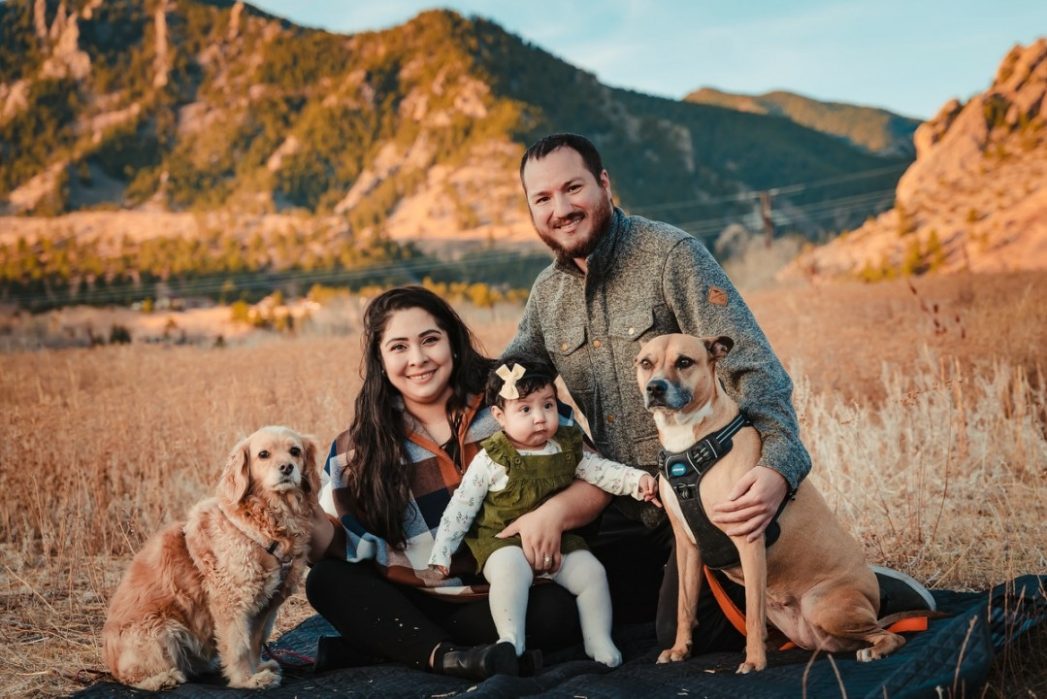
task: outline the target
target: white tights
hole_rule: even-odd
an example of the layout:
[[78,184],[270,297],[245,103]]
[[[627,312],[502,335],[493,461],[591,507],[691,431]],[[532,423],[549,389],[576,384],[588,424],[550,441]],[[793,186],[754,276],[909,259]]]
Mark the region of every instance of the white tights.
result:
[[[576,596],[586,655],[613,668],[622,663],[621,654],[611,639],[611,603],[605,571],[601,563],[586,549],[570,553],[563,557],[560,569],[554,574],[546,575]],[[490,585],[489,601],[492,615],[501,642],[513,643],[519,656],[525,649],[525,620],[530,587],[533,581],[534,573],[519,546],[505,546],[492,553],[485,564],[483,572]]]

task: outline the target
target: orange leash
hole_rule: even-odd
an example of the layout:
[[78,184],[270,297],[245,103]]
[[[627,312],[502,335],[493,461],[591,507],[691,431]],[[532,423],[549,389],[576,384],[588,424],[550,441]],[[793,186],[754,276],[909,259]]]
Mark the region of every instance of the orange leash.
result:
[[[703,573],[713,595],[727,619],[741,635],[746,636],[746,627],[744,615],[727,594],[722,585],[709,568],[703,565]],[[928,629],[928,616],[917,616],[898,620],[885,629],[891,632],[898,633],[924,631]],[[796,648],[795,644],[789,640],[778,649],[782,651]]]
[[703,572],[714,597],[728,620],[737,631],[744,636],[746,635],[746,627],[744,615],[729,597],[720,582],[708,567],[703,565]]

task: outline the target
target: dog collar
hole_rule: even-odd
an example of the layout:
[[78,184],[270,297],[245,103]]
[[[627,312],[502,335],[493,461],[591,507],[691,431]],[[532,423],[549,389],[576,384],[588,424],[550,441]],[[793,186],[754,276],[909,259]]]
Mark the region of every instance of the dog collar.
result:
[[243,525],[239,517],[235,516],[226,506],[224,503],[219,503],[219,509],[228,521],[234,525],[242,534],[265,550],[270,555],[274,557],[280,564],[282,570],[286,570],[293,564],[294,558],[293,554],[285,551],[283,555],[278,553],[280,544],[279,540],[273,539],[270,540],[259,536],[258,533]]
[[684,452],[668,452],[664,449],[659,452],[659,470],[669,479],[684,477],[692,470],[700,476],[730,451],[733,446],[733,436],[744,427],[752,426],[752,423],[742,411],[733,420],[720,430],[705,437]]

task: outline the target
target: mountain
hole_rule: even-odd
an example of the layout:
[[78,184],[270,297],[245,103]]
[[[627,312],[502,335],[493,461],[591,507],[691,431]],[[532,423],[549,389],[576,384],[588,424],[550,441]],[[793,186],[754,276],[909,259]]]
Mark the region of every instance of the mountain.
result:
[[1016,45],[1004,58],[989,89],[965,102],[949,100],[934,118],[920,126],[915,134],[916,160],[899,180],[894,208],[798,259],[789,274],[817,277],[856,275],[868,280],[929,271],[1000,271],[1047,268],[1047,37],[1027,46]]
[[[772,219],[779,231],[818,236],[852,226],[890,203],[890,193],[909,158],[877,155],[786,119],[655,97],[614,88],[485,19],[434,9],[389,30],[348,35],[303,28],[242,3],[220,0],[11,0],[0,4],[0,215],[0,283],[32,289],[55,277],[63,285],[80,279],[137,279],[135,268],[163,278],[207,270],[212,275],[245,269],[339,268],[360,262],[359,246],[374,244],[379,260],[402,253],[388,242],[478,241],[486,245],[534,240],[518,182],[517,165],[526,145],[545,133],[568,130],[587,134],[601,148],[621,205],[713,238],[729,223],[752,220],[759,191],[774,190]],[[176,253],[154,239],[187,240]]]
[[913,134],[921,122],[883,109],[833,102],[820,101],[786,91],[774,91],[759,95],[750,95],[731,93],[708,87],[703,87],[687,95],[684,100],[692,103],[713,105],[751,113],[779,116],[821,132],[841,137],[855,145],[877,154],[912,157],[914,150],[912,140]]

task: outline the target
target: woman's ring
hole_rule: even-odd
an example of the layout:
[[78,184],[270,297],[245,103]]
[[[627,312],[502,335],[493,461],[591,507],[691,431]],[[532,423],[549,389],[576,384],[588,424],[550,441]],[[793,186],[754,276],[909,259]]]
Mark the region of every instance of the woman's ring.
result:
[[547,566],[551,565],[553,560],[552,556],[548,555],[547,554],[544,558],[544,564]]

